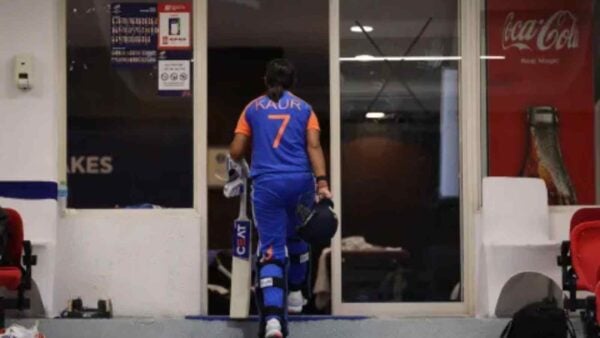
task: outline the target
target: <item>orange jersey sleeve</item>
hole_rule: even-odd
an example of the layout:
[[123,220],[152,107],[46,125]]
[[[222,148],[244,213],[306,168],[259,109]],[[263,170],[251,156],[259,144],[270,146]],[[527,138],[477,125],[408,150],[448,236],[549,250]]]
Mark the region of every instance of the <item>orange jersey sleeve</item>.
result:
[[309,118],[307,126],[307,130],[313,129],[314,130],[321,131],[318,119],[315,113],[313,112],[311,112],[311,114]]
[[238,121],[235,131],[235,133],[239,133],[247,136],[251,136],[252,134],[251,128],[247,121],[246,116],[246,111],[244,110],[241,115]]

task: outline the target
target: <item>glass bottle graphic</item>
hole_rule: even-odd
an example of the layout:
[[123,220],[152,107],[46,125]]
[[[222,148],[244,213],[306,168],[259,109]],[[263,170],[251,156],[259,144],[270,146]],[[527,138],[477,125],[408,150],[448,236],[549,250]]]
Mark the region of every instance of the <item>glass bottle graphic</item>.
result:
[[541,178],[545,181],[548,191],[549,205],[570,205],[577,204],[576,193],[564,163],[560,147],[559,138],[559,121],[558,112],[556,108],[549,106],[535,106],[527,109],[528,132],[525,158],[521,172],[521,176],[526,177],[537,177]]

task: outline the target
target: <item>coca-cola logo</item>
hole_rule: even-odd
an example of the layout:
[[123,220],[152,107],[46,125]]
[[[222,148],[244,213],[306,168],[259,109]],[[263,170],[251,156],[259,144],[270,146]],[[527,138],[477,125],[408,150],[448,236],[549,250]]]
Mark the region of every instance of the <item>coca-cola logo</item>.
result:
[[561,10],[554,13],[547,18],[543,19],[532,19],[524,20],[515,18],[515,12],[510,12],[507,16],[504,23],[503,32],[502,46],[504,50],[512,48],[516,48],[520,50],[532,50],[536,48],[541,51],[569,49],[573,49],[579,47],[579,31],[577,25],[577,18],[571,11],[565,10]]

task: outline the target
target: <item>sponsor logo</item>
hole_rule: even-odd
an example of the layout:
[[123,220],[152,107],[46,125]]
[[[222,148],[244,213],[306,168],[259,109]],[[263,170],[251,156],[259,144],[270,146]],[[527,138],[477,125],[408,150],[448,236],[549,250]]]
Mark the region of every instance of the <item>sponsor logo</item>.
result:
[[260,288],[263,289],[261,288],[273,287],[274,283],[273,278],[264,278],[260,279]]
[[235,257],[244,258],[249,258],[250,245],[249,230],[250,232],[249,226],[250,226],[249,222],[244,221],[240,222],[235,222],[234,229],[233,238],[234,244],[233,242],[234,255]]
[[299,259],[300,264],[301,263],[305,263],[309,261],[310,259],[310,253],[307,252],[307,253],[301,255]]
[[504,50],[512,48],[516,48],[520,50],[532,50],[547,51],[552,50],[559,51],[565,49],[574,49],[579,47],[579,30],[577,25],[578,19],[576,15],[570,11],[566,10],[560,10],[545,18],[519,19],[516,18],[515,12],[510,12],[505,19],[503,30],[502,45]]

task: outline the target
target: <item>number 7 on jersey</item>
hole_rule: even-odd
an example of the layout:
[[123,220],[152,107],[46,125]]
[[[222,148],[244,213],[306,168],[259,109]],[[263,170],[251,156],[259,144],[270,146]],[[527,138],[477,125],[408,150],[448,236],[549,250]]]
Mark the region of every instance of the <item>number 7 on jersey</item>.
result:
[[273,148],[278,148],[280,144],[281,140],[289,122],[291,116],[288,114],[271,114],[267,117],[271,120],[282,120],[282,123],[280,127],[273,143]]

